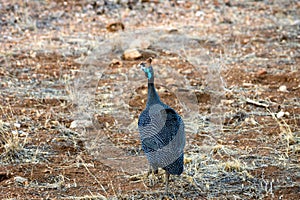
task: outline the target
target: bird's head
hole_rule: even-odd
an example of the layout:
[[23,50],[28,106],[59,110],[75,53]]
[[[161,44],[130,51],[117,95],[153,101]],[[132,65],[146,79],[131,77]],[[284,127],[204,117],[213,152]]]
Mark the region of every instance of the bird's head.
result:
[[149,81],[152,80],[154,80],[154,72],[152,66],[151,67],[152,58],[150,58],[152,57],[148,58],[146,62],[141,62],[138,66],[144,71],[145,75]]

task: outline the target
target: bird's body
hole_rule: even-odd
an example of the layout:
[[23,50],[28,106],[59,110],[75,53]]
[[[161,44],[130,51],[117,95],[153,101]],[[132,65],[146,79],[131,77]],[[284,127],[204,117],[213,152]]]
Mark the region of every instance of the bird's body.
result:
[[139,117],[138,125],[139,129],[142,148],[146,155],[150,165],[155,172],[159,168],[163,168],[166,172],[166,190],[168,190],[168,182],[169,174],[180,175],[183,171],[183,165],[184,155],[183,151],[185,144],[185,139],[184,124],[181,118],[176,111],[161,101],[156,91],[154,84],[154,75],[152,66],[146,68],[143,62],[141,65],[148,79],[148,97],[146,107]]

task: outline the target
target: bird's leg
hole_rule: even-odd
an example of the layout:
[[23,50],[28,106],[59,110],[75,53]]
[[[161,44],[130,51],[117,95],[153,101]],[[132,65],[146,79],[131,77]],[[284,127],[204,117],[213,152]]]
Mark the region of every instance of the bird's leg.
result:
[[147,177],[151,175],[151,174],[154,175],[154,174],[157,175],[158,173],[158,169],[154,170],[150,165],[147,173]]
[[[153,167],[149,166],[149,170],[148,171],[147,176],[149,179],[151,187],[152,186],[156,185],[155,184],[155,180],[156,176],[154,176],[158,174],[158,169],[153,169]],[[150,176],[151,174],[151,178]]]
[[165,193],[168,194],[169,186],[169,178],[170,174],[166,171],[165,172],[165,180],[166,178],[165,182],[166,180],[165,189]]
[[147,177],[149,177],[152,172],[152,168],[153,167],[149,166],[147,174]]

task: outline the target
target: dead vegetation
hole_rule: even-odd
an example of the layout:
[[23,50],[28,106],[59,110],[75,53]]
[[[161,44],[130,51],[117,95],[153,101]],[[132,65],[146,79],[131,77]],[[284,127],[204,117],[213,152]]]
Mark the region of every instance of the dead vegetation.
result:
[[142,74],[136,66],[142,58],[154,57],[153,65],[156,69],[158,91],[162,99],[183,115],[186,127],[187,142],[184,175],[171,179],[171,199],[296,199],[300,191],[300,154],[300,76],[299,69],[300,49],[299,2],[295,1],[189,1],[32,1],[23,2],[16,0],[12,2],[0,2],[0,78],[1,97],[0,102],[0,177],[1,199],[61,198],[66,199],[151,199],[164,198],[162,176],[154,177],[154,186],[143,176],[148,166],[141,150],[137,128],[137,119],[146,102],[146,83]]

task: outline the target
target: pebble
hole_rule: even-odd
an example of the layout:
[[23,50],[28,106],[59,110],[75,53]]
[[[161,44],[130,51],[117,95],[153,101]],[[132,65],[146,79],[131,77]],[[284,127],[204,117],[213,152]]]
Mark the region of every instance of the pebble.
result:
[[123,65],[122,61],[121,61],[117,59],[113,59],[110,63],[110,66],[113,67],[122,67]]
[[28,183],[28,179],[20,176],[16,176],[15,178],[14,176],[14,181],[19,184],[27,185]]
[[228,100],[224,99],[222,100],[221,101],[222,105],[231,105],[236,101],[232,100]]
[[138,59],[142,57],[142,55],[140,51],[136,49],[128,49],[124,51],[123,58],[126,60],[134,60]]
[[120,22],[113,22],[115,23],[111,23],[106,26],[106,29],[110,32],[116,32],[122,30],[126,29],[125,28],[124,24]]
[[89,120],[75,120],[71,122],[70,127],[71,128],[89,128],[93,127],[93,122]]
[[245,87],[253,87],[254,84],[250,83],[243,83],[242,85]]
[[262,69],[258,71],[257,74],[259,76],[267,74],[267,71],[264,69]]
[[184,74],[191,74],[192,73],[192,69],[184,69],[186,70],[182,70],[181,73]]
[[14,125],[16,128],[20,128],[21,126],[21,124],[17,122],[15,122]]
[[286,89],[288,88],[284,85],[283,85],[279,87],[278,91],[283,92],[290,92]]
[[276,115],[277,118],[279,119],[285,116],[289,116],[291,114],[289,112],[279,111]]

